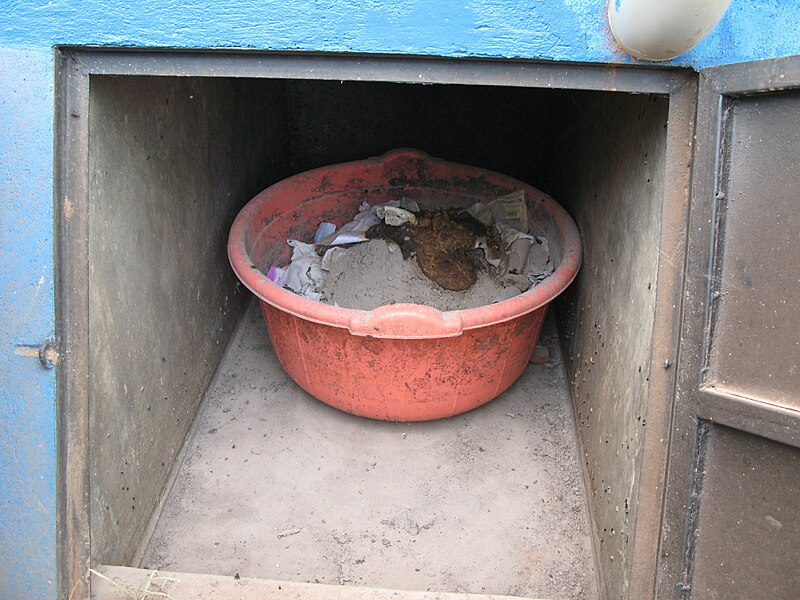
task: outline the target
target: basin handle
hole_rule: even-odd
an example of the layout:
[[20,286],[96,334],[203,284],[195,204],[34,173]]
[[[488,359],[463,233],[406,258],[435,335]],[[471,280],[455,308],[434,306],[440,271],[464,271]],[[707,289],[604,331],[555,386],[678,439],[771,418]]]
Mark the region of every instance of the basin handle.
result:
[[407,339],[424,339],[460,336],[463,332],[463,322],[457,311],[442,312],[430,306],[400,303],[380,307],[371,311],[357,311],[350,319],[349,329],[352,334],[360,336],[380,338]]

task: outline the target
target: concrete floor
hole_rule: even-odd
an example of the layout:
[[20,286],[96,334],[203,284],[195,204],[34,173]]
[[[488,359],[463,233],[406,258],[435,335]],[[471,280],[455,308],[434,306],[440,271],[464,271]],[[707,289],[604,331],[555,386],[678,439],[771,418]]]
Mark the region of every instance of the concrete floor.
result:
[[597,598],[596,579],[573,421],[561,358],[552,324],[548,323],[542,341],[551,351],[548,365],[530,365],[518,382],[498,399],[470,413],[438,422],[407,424],[376,422],[348,415],[317,401],[296,386],[279,367],[255,303],[246,312],[206,398],[186,450],[185,458],[143,555],[143,568],[303,582],[424,591],[499,594],[528,597]]

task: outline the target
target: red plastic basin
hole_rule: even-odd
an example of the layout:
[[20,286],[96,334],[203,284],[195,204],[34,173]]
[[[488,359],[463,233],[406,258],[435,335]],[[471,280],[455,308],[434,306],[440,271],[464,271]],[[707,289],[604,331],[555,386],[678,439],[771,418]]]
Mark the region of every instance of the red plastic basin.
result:
[[[549,196],[522,182],[494,172],[437,159],[415,150],[399,149],[376,158],[325,167],[302,173],[277,183],[257,195],[241,210],[231,229],[228,246],[229,260],[238,277],[260,300],[267,328],[282,367],[304,390],[329,405],[360,416],[390,421],[422,421],[452,416],[482,406],[508,388],[523,372],[535,346],[549,302],[564,290],[576,276],[582,258],[578,230],[569,215]],[[405,197],[418,201],[426,208],[473,205],[522,188],[526,191],[530,220],[539,226],[547,236],[556,272],[541,284],[513,298],[479,308],[445,312],[417,304],[395,304],[368,311],[340,308],[306,299],[274,284],[264,274],[269,265],[289,263],[290,253],[286,238],[310,240],[320,220],[342,225],[351,220],[363,200],[375,204]]]

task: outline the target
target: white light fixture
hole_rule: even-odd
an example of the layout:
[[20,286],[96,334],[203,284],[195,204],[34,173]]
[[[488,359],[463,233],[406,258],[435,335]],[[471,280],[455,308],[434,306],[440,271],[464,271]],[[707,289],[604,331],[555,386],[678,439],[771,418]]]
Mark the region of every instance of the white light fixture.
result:
[[716,26],[724,15],[732,0],[609,0],[608,12],[611,29],[616,40],[628,54],[640,59],[655,61],[669,60],[683,54],[701,42]]

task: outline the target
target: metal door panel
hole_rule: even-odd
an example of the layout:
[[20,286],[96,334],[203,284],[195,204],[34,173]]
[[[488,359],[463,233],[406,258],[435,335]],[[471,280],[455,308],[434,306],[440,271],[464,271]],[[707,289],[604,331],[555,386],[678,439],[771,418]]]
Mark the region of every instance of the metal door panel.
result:
[[725,388],[737,394],[761,399],[800,409],[800,366],[800,181],[796,173],[800,166],[800,90],[730,99],[724,109],[722,158],[717,207],[726,213],[721,221],[713,267],[712,304],[714,311],[705,385]]
[[800,301],[800,56],[714,68],[701,72],[700,77],[681,340],[658,573],[659,598],[787,598],[800,596],[795,567],[800,559],[800,537],[795,530],[800,515],[798,489],[800,482]]
[[800,537],[800,449],[772,441],[720,425],[709,425],[704,433],[706,448],[701,507],[696,534],[694,574],[692,582],[692,598],[796,598],[800,591],[800,571],[798,567],[797,541]]

